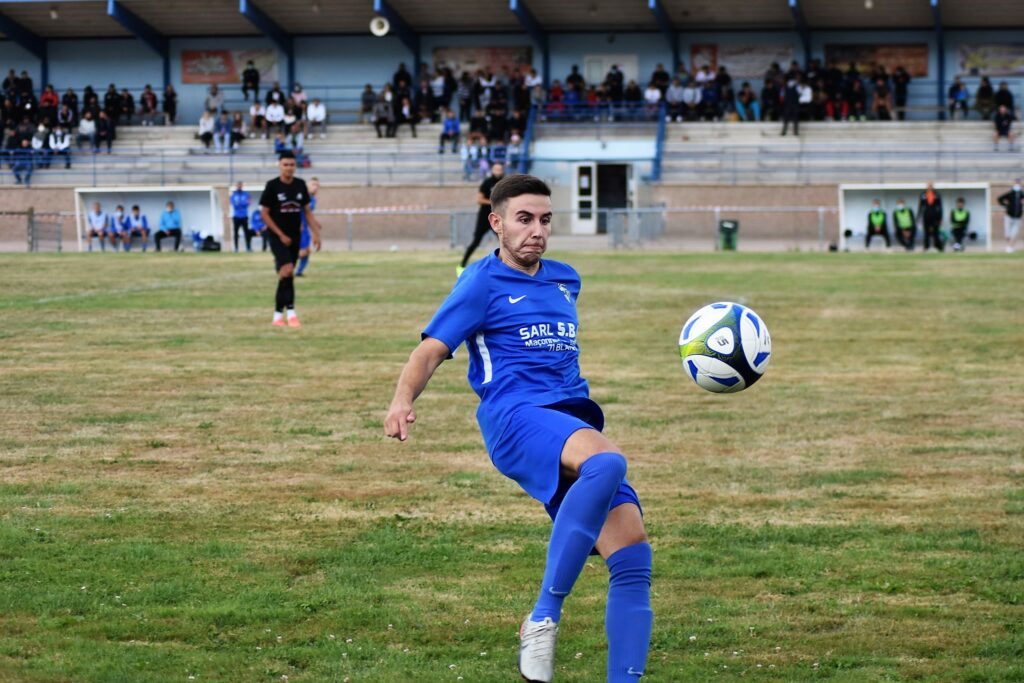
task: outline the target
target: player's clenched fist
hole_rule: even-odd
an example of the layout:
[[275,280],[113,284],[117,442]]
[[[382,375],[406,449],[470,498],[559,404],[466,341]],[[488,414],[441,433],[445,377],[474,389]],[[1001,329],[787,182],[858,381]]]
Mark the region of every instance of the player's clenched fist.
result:
[[411,404],[401,403],[392,403],[385,418],[384,423],[385,436],[397,438],[401,441],[405,441],[408,437],[408,425],[415,423],[416,416]]

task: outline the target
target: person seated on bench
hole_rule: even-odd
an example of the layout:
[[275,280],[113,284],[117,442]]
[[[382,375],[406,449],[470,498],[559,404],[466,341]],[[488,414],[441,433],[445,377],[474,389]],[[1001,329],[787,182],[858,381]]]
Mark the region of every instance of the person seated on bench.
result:
[[130,250],[132,239],[134,235],[139,235],[141,239],[142,251],[147,251],[150,232],[147,217],[141,213],[139,205],[132,205],[131,212],[124,220],[124,228],[125,232],[124,241],[124,246],[126,251]]
[[174,237],[174,251],[179,251],[182,234],[182,220],[180,212],[175,206],[173,201],[168,201],[165,210],[161,215],[160,224],[159,229],[154,236],[157,251],[160,253],[162,240],[167,237]]

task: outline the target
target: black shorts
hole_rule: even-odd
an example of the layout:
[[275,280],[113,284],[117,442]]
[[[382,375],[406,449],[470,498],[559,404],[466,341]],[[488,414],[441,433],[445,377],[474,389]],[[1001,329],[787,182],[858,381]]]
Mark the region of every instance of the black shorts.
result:
[[284,265],[289,264],[295,265],[299,259],[300,245],[300,234],[288,235],[291,240],[291,245],[285,245],[274,232],[268,231],[270,247],[274,257],[275,265],[275,270],[280,270]]

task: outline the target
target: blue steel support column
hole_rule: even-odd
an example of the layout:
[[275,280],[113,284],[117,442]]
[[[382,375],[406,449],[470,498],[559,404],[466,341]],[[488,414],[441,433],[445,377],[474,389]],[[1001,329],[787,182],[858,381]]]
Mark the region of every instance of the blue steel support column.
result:
[[945,120],[945,108],[946,104],[945,95],[945,82],[946,78],[945,69],[945,57],[944,34],[938,0],[930,0],[931,7],[935,24],[937,56],[938,71],[937,82],[937,104],[939,108],[938,115],[939,120]]
[[517,17],[520,23],[533,40],[540,47],[542,54],[542,76],[545,88],[549,88],[551,80],[549,36],[522,0],[509,0],[510,9]]
[[[414,80],[419,78],[422,62],[420,36],[400,14],[384,0],[374,0],[373,8],[375,13],[388,20],[392,31],[413,55],[414,65],[412,72]],[[415,88],[418,82],[409,84],[409,88]]]
[[295,71],[294,42],[293,37],[249,0],[239,0],[239,7],[240,13],[273,42],[286,56],[287,89],[290,93],[295,82]]
[[48,51],[46,41],[25,27],[5,15],[0,14],[0,30],[8,39],[17,44],[40,60],[40,66],[41,74],[39,86],[41,91],[48,82]]
[[666,37],[672,54],[672,74],[674,75],[678,70],[680,63],[679,35],[673,26],[668,14],[660,0],[648,0],[649,9],[653,12],[659,27]]
[[812,51],[811,46],[811,34],[797,1],[798,0],[787,0],[793,17],[795,28],[800,37],[804,52],[804,62],[803,66],[805,70],[810,63]]
[[170,79],[170,69],[169,40],[155,29],[129,10],[117,0],[108,0],[107,9],[107,14],[121,25],[138,39],[157,53],[162,58],[162,68],[163,88],[165,91]]

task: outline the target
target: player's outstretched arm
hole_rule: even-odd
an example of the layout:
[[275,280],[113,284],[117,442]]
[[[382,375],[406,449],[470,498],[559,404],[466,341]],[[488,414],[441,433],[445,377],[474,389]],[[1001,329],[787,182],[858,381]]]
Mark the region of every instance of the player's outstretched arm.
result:
[[384,421],[384,430],[386,436],[405,441],[408,437],[409,427],[416,419],[412,404],[425,388],[436,369],[451,353],[446,344],[428,336],[414,349],[402,371],[397,384],[394,396]]

